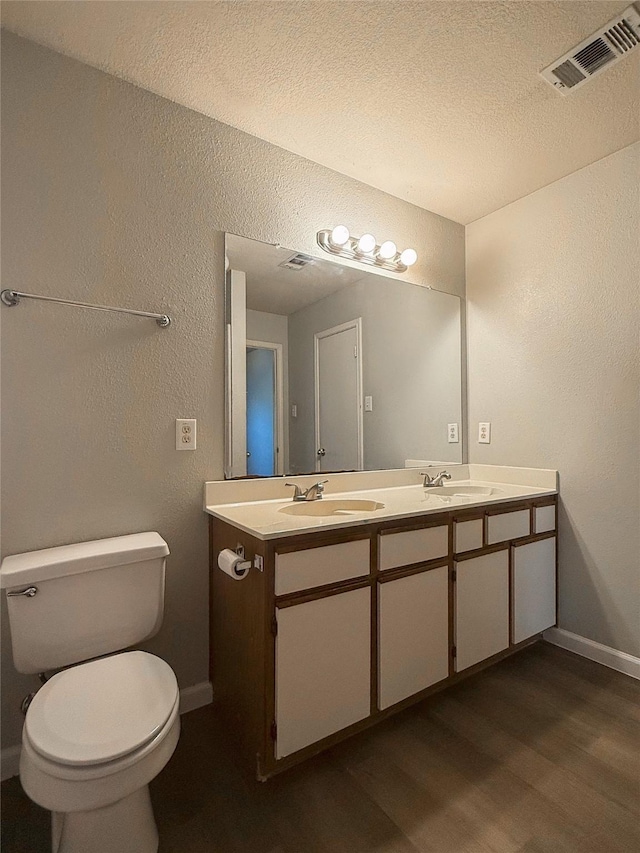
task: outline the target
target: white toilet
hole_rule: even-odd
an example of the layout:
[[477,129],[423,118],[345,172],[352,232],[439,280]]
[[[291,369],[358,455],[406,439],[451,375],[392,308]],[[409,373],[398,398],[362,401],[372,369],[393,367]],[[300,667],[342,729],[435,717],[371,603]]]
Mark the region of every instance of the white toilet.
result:
[[20,773],[23,788],[33,801],[52,812],[52,853],[156,853],[158,837],[147,785],[167,765],[179,738],[179,692],[174,672],[164,660],[143,651],[118,652],[157,634],[162,622],[167,545],[157,533],[149,532],[47,549],[5,558],[0,568],[0,588],[6,589],[15,667],[22,673],[44,673],[66,667],[45,682],[28,706],[23,730]]

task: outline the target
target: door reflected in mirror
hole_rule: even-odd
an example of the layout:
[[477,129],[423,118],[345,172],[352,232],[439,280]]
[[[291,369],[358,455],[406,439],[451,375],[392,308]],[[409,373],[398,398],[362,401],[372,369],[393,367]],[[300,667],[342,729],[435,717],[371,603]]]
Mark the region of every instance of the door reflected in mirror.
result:
[[462,443],[450,441],[452,423],[461,427],[461,309],[458,297],[390,277],[227,233],[226,332],[226,369],[227,409],[225,477],[231,478],[377,469],[462,462]]

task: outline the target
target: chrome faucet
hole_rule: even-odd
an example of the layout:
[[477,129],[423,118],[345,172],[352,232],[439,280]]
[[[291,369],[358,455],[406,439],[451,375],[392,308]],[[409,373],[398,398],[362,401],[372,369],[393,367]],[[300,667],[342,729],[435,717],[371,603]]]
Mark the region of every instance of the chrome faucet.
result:
[[443,480],[451,480],[451,475],[446,471],[444,471],[439,473],[439,474],[432,478],[428,473],[421,472],[421,476],[424,476],[423,487],[426,488],[439,487],[443,485]]
[[324,490],[324,485],[330,481],[326,480],[315,483],[306,490],[303,491],[301,487],[295,483],[287,483],[286,486],[292,487],[295,489],[293,497],[293,501],[313,501],[322,499]]

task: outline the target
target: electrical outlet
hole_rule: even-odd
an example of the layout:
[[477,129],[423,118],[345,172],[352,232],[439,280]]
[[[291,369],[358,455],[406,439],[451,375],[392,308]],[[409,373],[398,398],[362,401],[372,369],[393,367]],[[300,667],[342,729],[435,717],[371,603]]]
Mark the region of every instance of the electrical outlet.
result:
[[365,396],[364,401],[364,408],[365,412],[372,412],[373,410],[373,397],[371,396]]
[[459,443],[458,423],[452,423],[447,425],[448,435],[448,443]]
[[196,450],[196,419],[176,419],[176,431],[175,435],[176,441],[176,450]]
[[491,422],[486,422],[484,423],[478,423],[478,442],[483,443],[490,444],[491,440]]
[[297,418],[297,404],[293,403],[291,406],[291,417],[293,418]]

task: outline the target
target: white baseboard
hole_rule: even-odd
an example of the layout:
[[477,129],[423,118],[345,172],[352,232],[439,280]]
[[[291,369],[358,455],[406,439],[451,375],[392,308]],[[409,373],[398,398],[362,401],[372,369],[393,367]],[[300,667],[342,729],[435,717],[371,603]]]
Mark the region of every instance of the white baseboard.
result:
[[183,689],[180,692],[180,713],[184,714],[209,704],[213,701],[213,691],[211,682],[208,681],[199,683]]
[[566,630],[557,628],[551,628],[544,632],[543,636],[546,641],[637,679],[640,679],[640,658],[604,645]]
[[[202,682],[180,690],[180,713],[183,714],[211,703],[213,696],[212,686],[211,682]],[[0,756],[0,776],[3,781],[19,774],[19,763],[21,748],[19,744],[1,750]]]

